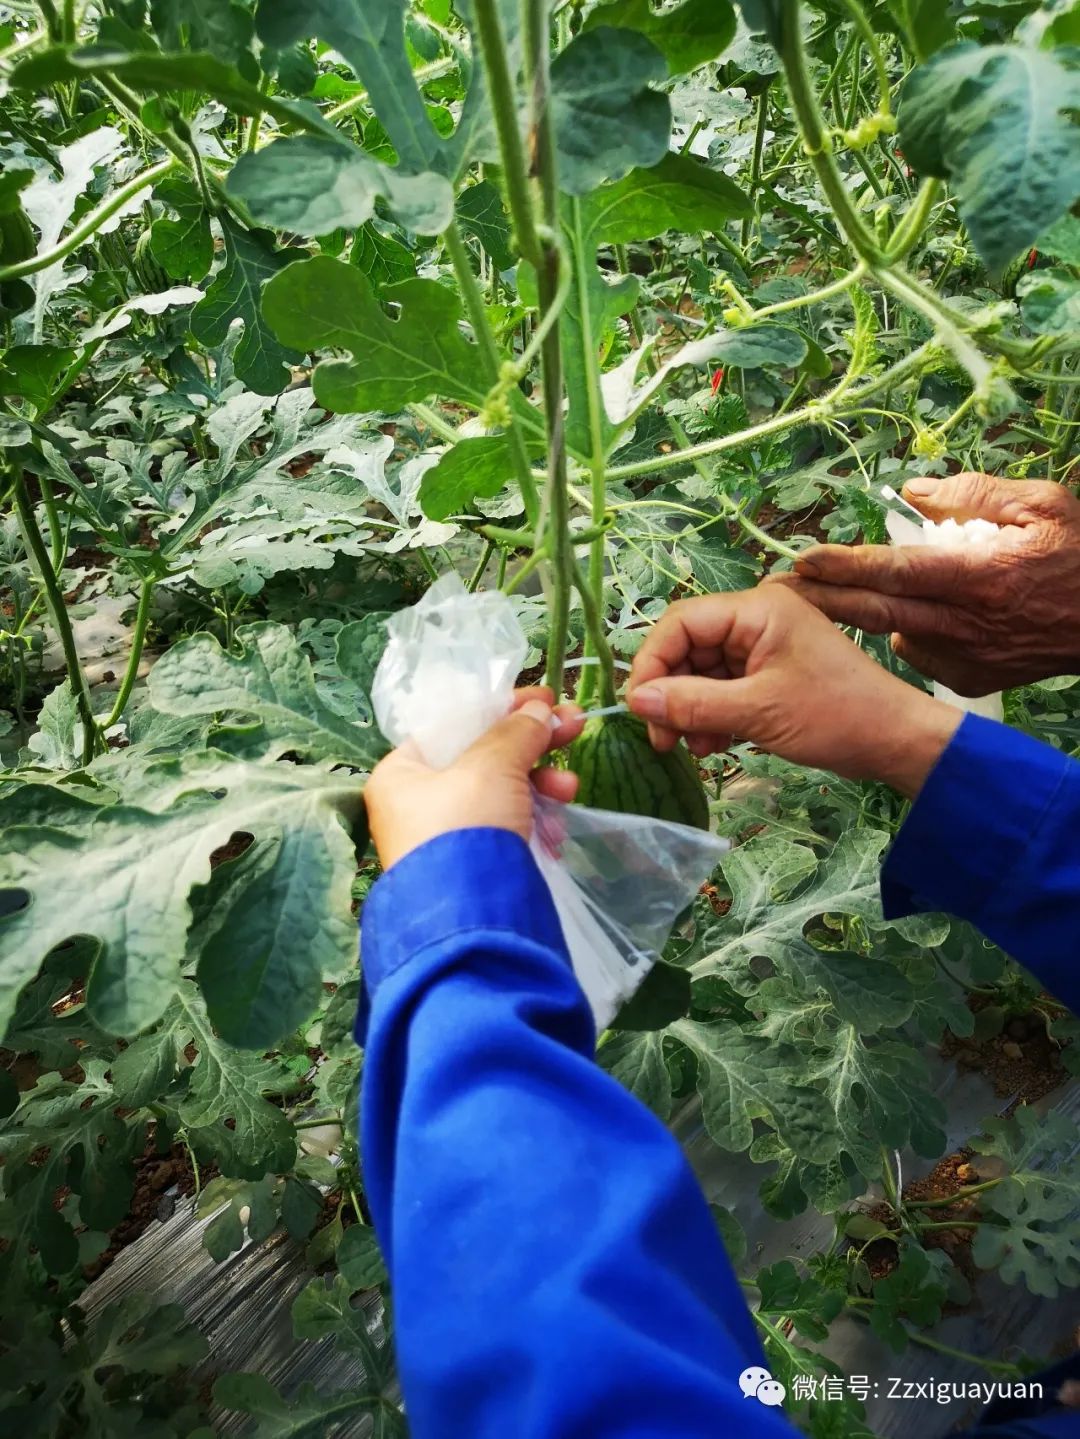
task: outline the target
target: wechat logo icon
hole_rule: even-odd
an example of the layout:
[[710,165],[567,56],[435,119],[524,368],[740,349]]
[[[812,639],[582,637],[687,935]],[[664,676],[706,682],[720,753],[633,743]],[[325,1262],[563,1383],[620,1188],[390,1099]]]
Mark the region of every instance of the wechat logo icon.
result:
[[782,1383],[772,1377],[769,1371],[759,1366],[752,1366],[744,1370],[739,1377],[739,1386],[745,1398],[755,1397],[761,1403],[770,1407],[780,1407],[786,1398],[786,1388]]

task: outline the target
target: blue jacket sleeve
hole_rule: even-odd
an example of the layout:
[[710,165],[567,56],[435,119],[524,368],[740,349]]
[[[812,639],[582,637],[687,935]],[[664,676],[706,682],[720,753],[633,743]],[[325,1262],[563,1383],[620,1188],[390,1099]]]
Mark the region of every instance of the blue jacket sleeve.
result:
[[524,843],[514,835],[484,828],[442,836],[412,853],[377,883],[363,910],[362,956],[369,1000],[361,1124],[365,1186],[392,1280],[399,1368],[413,1439],[627,1439],[671,1433],[713,1439],[738,1425],[759,1439],[793,1439],[794,1431],[779,1411],[742,1396],[741,1371],[764,1363],[750,1316],[701,1192],[677,1144],[661,1123],[593,1062],[594,1032],[590,1013],[571,970],[553,903]]
[[881,881],[886,918],[898,918],[919,911],[946,911],[967,920],[1027,968],[1062,1002],[1080,1011],[1080,762],[999,723],[967,715],[926,783],[887,858]]

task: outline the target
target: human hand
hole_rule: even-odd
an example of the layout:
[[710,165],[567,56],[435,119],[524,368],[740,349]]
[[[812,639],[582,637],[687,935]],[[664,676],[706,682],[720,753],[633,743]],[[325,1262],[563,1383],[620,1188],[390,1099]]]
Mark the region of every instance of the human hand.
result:
[[819,546],[798,557],[794,575],[774,576],[770,582],[791,587],[833,620],[877,634],[892,632],[896,653],[922,673],[963,695],[977,696],[1080,669],[1080,502],[1061,486],[1050,482],[1004,481],[983,475],[965,474],[952,477],[911,481],[903,493],[931,520],[982,518],[1003,526],[995,542],[952,551],[928,546]]
[[566,745],[580,733],[583,723],[579,707],[567,703],[552,710],[552,690],[539,687],[516,691],[513,712],[474,743],[455,763],[440,771],[427,766],[411,743],[406,743],[382,760],[372,773],[363,792],[372,836],[384,870],[430,839],[457,829],[492,827],[513,831],[528,841],[533,827],[533,791],[566,803],[572,800],[577,788],[577,776],[568,771],[534,767],[547,751]]
[[786,588],[774,586],[675,602],[648,635],[634,662],[628,689],[629,708],[648,722],[650,737],[657,750],[671,750],[684,735],[692,752],[700,756],[730,747],[733,734],[792,761],[829,769],[848,778],[877,778],[914,798],[963,717],[960,712],[889,674],[834,627],[822,613]]

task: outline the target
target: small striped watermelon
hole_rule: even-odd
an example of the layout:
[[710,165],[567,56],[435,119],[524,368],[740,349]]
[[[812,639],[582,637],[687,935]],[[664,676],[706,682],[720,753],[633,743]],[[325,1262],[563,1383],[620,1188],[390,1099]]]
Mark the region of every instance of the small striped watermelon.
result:
[[677,822],[703,829],[709,828],[709,809],[705,791],[693,759],[682,744],[669,753],[659,754],[651,745],[645,725],[635,717],[625,714],[589,720],[580,736],[569,748],[569,768],[581,777],[577,802],[593,807]]

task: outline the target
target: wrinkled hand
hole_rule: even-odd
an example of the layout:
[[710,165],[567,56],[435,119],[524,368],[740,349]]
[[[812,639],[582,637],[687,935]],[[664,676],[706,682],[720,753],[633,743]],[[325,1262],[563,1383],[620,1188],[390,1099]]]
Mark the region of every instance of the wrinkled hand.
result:
[[843,635],[821,613],[785,587],[766,586],[750,591],[680,601],[672,605],[648,636],[634,662],[628,692],[630,710],[647,720],[654,747],[669,751],[684,735],[692,752],[700,756],[728,748],[734,734],[794,762],[825,768],[850,778],[877,778],[914,797],[962,718],[961,712],[892,676]]
[[573,799],[577,786],[577,775],[549,768],[533,769],[547,751],[567,744],[579,734],[583,724],[578,706],[566,704],[552,710],[552,692],[544,687],[516,691],[514,711],[477,741],[453,764],[442,770],[431,769],[408,742],[378,763],[363,792],[373,838],[384,870],[430,839],[460,829],[482,827],[506,829],[529,839],[533,825],[533,791],[566,803]]
[[776,576],[770,581],[793,588],[834,620],[877,634],[892,632],[895,651],[918,670],[963,695],[977,696],[1061,674],[1080,672],[1080,502],[1057,483],[1001,481],[984,475],[965,474],[938,480],[917,480],[905,487],[905,494],[929,520],[982,518],[1004,526],[994,545],[953,551],[927,547],[846,546],[830,545],[812,548],[797,560],[794,575]]

